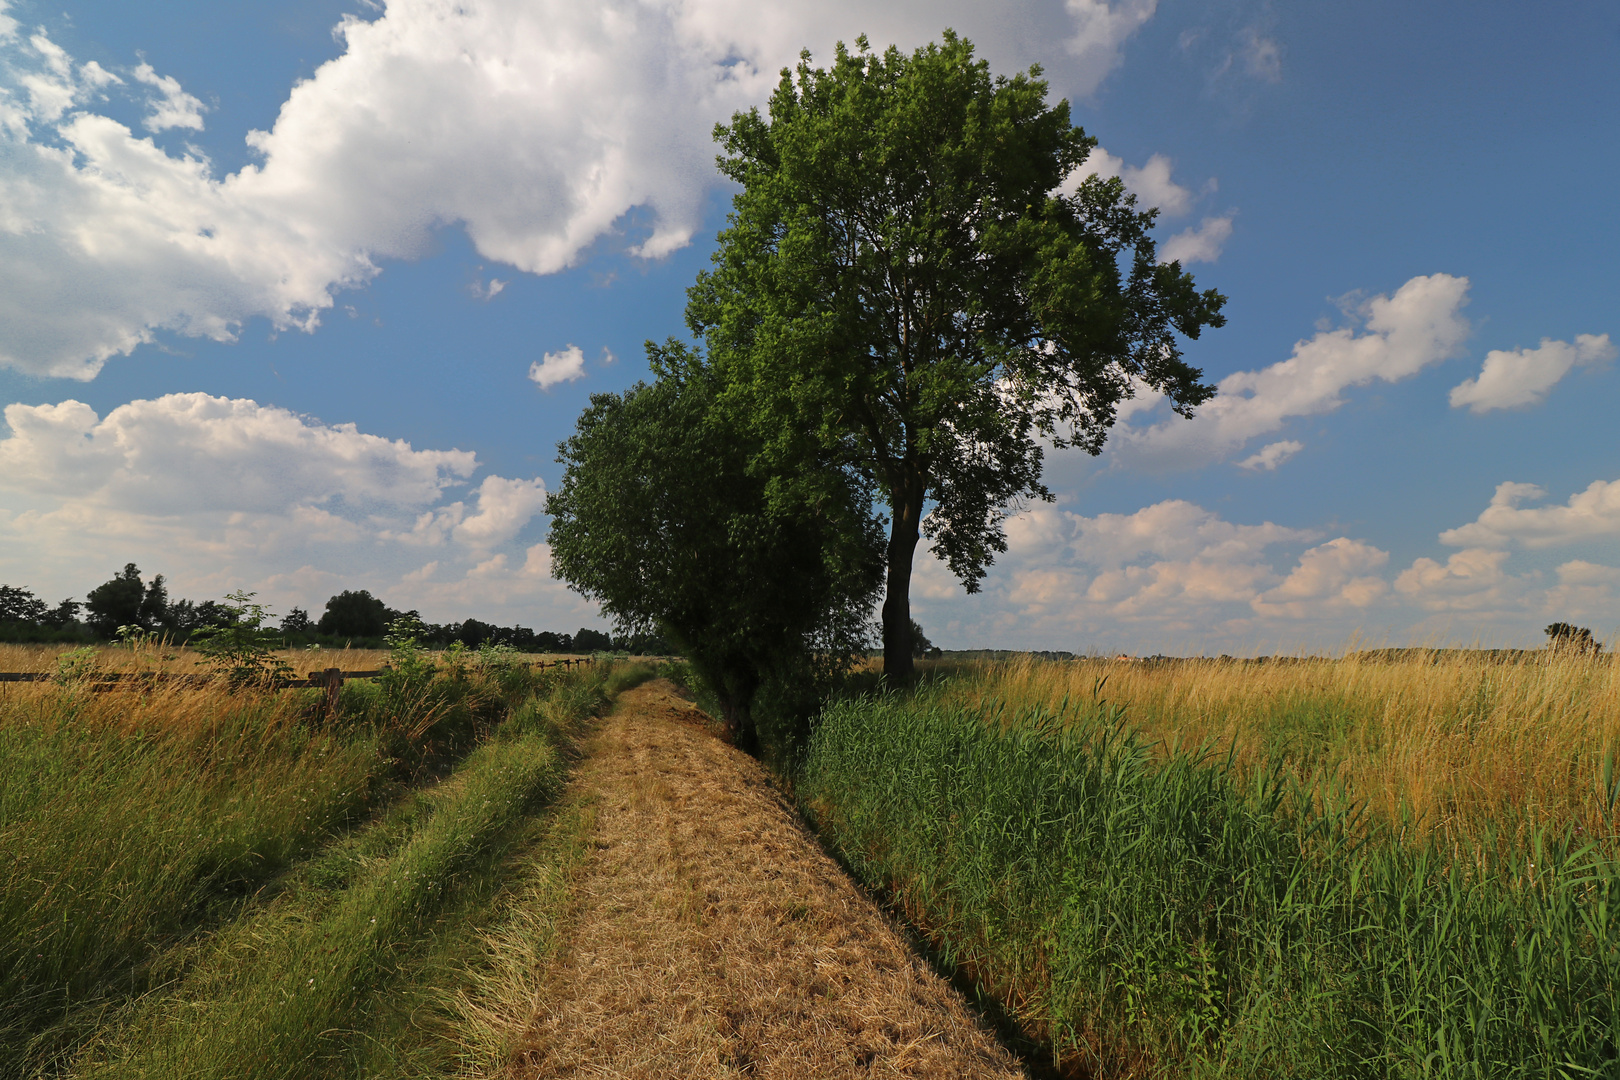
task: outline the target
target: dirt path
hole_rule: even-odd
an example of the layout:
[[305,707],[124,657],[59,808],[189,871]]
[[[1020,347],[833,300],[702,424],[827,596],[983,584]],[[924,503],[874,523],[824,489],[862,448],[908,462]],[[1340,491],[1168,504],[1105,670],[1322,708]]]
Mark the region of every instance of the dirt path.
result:
[[576,782],[583,797],[597,800],[594,855],[578,880],[565,951],[547,976],[514,1073],[521,1077],[1021,1077],[1015,1062],[976,1022],[954,991],[912,954],[887,920],[810,838],[757,763],[713,738],[692,722],[702,717],[660,680],[626,693],[598,735]]

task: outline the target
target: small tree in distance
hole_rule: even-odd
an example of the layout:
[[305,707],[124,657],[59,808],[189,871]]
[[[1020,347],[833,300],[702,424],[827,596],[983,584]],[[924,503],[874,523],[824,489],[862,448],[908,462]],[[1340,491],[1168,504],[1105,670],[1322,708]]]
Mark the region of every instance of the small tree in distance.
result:
[[138,626],[144,629],[152,628],[143,620],[143,607],[148,593],[136,564],[128,563],[118,575],[87,593],[85,604],[92,629],[105,638],[113,638],[122,626]]
[[233,616],[226,625],[201,627],[192,634],[191,643],[206,659],[199,661],[227,679],[234,686],[267,682],[273,679],[290,677],[292,672],[287,663],[273,656],[273,650],[282,644],[279,633],[265,625],[271,616],[266,606],[253,602],[254,592],[239,591],[229,594],[224,605]]
[[306,634],[312,632],[315,628],[315,622],[311,620],[306,610],[295,606],[289,612],[282,620],[280,627],[283,633],[294,634]]
[[345,590],[328,600],[318,624],[320,634],[336,637],[359,638],[381,638],[389,631],[389,611],[383,601],[372,596],[368,590]]
[[911,628],[911,654],[914,659],[928,657],[938,652],[936,648],[927,637],[920,623],[913,619],[910,624]]
[[1548,638],[1547,648],[1554,652],[1583,654],[1595,654],[1602,651],[1602,643],[1595,640],[1590,629],[1578,627],[1567,623],[1559,622],[1548,625],[1544,630]]

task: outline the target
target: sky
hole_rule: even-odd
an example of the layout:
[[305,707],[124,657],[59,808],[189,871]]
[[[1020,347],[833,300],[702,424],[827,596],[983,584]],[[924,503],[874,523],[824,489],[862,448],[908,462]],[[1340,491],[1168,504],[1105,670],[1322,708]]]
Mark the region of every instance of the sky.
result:
[[593,605],[551,577],[543,499],[561,478],[555,450],[591,396],[647,378],[643,341],[684,334],[685,289],[707,264],[734,190],[714,170],[713,124],[764,100],[802,48],[824,63],[838,40],[914,49],[954,27],[1003,75],[1036,65],[1099,147],[1088,164],[1159,209],[1159,249],[1228,297],[1227,323],[1184,349],[1219,393],[1185,421],[1147,392],[1128,404],[1102,455],[1048,453],[1045,478],[1058,500],[1024,508],[1008,521],[1009,548],[972,596],[931,556],[918,559],[913,612],[939,646],[1242,655],[1428,642],[1533,647],[1552,621],[1620,631],[1620,259],[1620,8],[1594,0],[1285,5],[1257,0],[744,3],[739,0],[171,0],[164,4],[0,0],[0,580],[55,600],[83,595],[131,560],[195,601],[251,589],[277,613],[359,587],[436,622],[474,618],[562,631],[606,625]]

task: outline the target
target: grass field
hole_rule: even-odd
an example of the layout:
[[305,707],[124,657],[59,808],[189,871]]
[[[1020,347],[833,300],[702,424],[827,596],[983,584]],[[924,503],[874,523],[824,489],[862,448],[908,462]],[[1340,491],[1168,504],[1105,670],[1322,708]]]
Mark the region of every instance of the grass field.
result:
[[[914,692],[840,699],[828,707],[793,781],[799,803],[852,874],[899,907],[948,967],[1041,1045],[1063,1075],[1105,1077],[1579,1077],[1620,1075],[1620,668],[1611,657],[1445,653],[1266,661],[934,663]],[[384,679],[349,682],[329,715],[317,690],[230,690],[226,682],[101,693],[80,679],[0,686],[0,1077],[465,1077],[501,1075],[525,1025],[586,827],[557,801],[581,724],[616,693],[653,674],[646,664],[537,671],[507,655],[406,653],[292,654],[294,670],[392,668]],[[0,670],[196,670],[194,657],[174,650],[0,646]]]
[[936,683],[907,698],[844,700],[827,710],[798,781],[799,800],[858,877],[890,896],[933,941],[942,959],[1004,1005],[1075,1076],[1567,1077],[1616,1075],[1615,1023],[1620,1021],[1620,870],[1615,847],[1620,672],[1612,658],[1542,657],[1510,665],[1445,655],[1327,661],[1019,664],[939,671]]
[[[346,683],[336,712],[323,714],[317,690],[230,693],[224,685],[94,694],[82,683],[9,684],[0,690],[0,1076],[77,1075],[335,1076],[410,1073],[421,1060],[441,1075],[472,1054],[423,1019],[478,1008],[463,992],[490,946],[481,934],[505,911],[504,890],[535,879],[535,852],[556,839],[541,809],[560,789],[570,733],[618,687],[650,674],[643,668],[536,673],[500,654],[435,666],[424,656],[384,680]],[[51,670],[61,649],[0,648],[0,669]],[[180,661],[105,649],[91,658],[100,670]],[[343,668],[374,668],[389,655],[342,656]]]

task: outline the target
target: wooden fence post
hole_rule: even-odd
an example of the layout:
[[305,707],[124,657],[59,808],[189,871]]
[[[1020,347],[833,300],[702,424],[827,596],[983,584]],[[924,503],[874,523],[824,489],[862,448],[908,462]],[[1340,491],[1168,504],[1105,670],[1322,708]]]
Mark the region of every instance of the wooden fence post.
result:
[[317,675],[312,674],[311,679],[313,683],[318,677],[324,685],[325,693],[323,703],[323,714],[325,718],[331,718],[335,713],[343,680],[343,673],[340,668],[332,667]]

